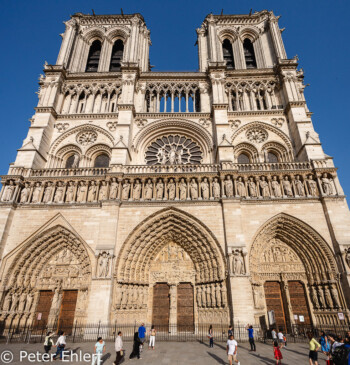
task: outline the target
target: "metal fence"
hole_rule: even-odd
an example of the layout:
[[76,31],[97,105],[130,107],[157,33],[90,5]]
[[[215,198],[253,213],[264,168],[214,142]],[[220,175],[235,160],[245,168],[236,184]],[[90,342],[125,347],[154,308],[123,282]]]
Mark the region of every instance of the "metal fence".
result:
[[[7,328],[0,325],[0,342],[39,343],[43,343],[47,332],[50,331],[58,335],[60,331],[64,331],[67,336],[67,341],[72,343],[85,342],[95,342],[98,337],[102,337],[105,341],[114,341],[119,331],[123,333],[123,341],[132,341],[136,331],[138,331],[139,323],[127,324],[112,323],[106,324],[100,323],[81,324],[77,322],[74,325],[66,328],[56,324],[50,327],[44,326],[15,326]],[[154,326],[157,332],[156,337],[157,341],[172,341],[183,342],[194,341],[205,342],[209,341],[208,336],[209,324],[183,325]],[[310,331],[314,334],[315,338],[319,338],[322,331],[328,334],[344,337],[350,329],[349,326],[326,325],[317,327],[302,325],[293,325],[285,335],[288,342],[308,342],[307,333]],[[223,323],[218,324],[212,324],[214,341],[217,342],[226,342],[228,337],[228,325]],[[272,341],[271,331],[256,325],[253,327],[255,340],[262,342]],[[246,326],[236,323],[233,327],[234,337],[239,342],[248,342],[248,332]],[[146,341],[151,325],[146,325],[147,333]]]
[[[123,335],[123,341],[132,341],[134,337],[134,333],[138,331],[139,323],[129,324],[104,324],[100,323],[86,324],[76,323],[68,328],[55,325],[50,327],[44,326],[39,326],[35,327],[31,326],[25,327],[16,326],[8,328],[0,328],[0,342],[43,343],[48,330],[58,335],[63,330],[67,336],[67,340],[72,343],[79,342],[92,342],[96,341],[98,337],[102,337],[105,341],[114,341],[120,330]],[[177,325],[155,326],[157,341],[175,341],[180,342],[197,341],[204,342],[208,341],[209,324],[199,324],[195,325]],[[225,342],[228,338],[228,326],[225,324],[212,324],[214,341],[219,342]],[[248,341],[248,332],[245,326],[236,326],[233,327],[235,339],[240,342]],[[253,328],[257,340],[263,340],[263,332],[258,325]],[[151,327],[150,325],[146,325],[147,335],[148,340],[148,333]]]

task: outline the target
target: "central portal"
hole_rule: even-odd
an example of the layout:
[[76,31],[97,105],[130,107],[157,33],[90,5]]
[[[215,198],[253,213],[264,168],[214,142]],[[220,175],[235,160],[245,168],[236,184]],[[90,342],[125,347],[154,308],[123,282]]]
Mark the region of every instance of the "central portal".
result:
[[159,283],[154,286],[153,291],[153,317],[152,321],[153,325],[155,325],[157,329],[167,330],[169,325],[170,306],[170,302],[169,285],[164,283]]

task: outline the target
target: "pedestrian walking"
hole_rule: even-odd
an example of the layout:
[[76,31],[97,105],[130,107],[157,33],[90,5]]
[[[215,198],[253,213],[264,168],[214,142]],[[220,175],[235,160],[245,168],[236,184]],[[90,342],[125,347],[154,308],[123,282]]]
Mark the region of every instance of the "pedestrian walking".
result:
[[232,330],[232,325],[230,325],[228,331],[228,340],[232,334],[233,335],[234,335],[233,328]]
[[278,341],[281,349],[282,348],[284,347],[284,337],[283,333],[281,329],[279,329],[279,331],[277,335],[278,337]]
[[211,324],[208,331],[209,345],[210,346],[208,347],[213,348],[214,343],[213,340],[214,342],[213,337],[213,328]]
[[122,338],[122,333],[123,332],[119,331],[115,341],[115,347],[116,355],[116,359],[114,363],[115,365],[119,365],[124,355],[123,343]]
[[51,348],[53,345],[53,341],[52,336],[53,338],[53,333],[49,331],[49,333],[48,331],[45,337],[44,346],[45,353],[49,353],[51,349]]
[[140,348],[142,344],[142,342],[140,338],[139,337],[139,333],[137,332],[135,332],[134,335],[133,345],[133,349],[129,357],[129,359],[132,359],[136,357],[139,359],[141,359],[140,354]]
[[228,358],[229,364],[232,365],[232,363],[233,361],[239,365],[240,365],[240,363],[237,359],[237,349],[238,345],[236,341],[234,339],[234,335],[232,334],[228,340],[227,342],[227,346],[226,350]]
[[97,365],[100,365],[102,361],[101,360],[102,356],[105,351],[105,343],[102,338],[103,337],[99,337],[98,336],[97,341],[94,347],[94,352],[92,360],[92,365],[96,365],[95,364],[97,361]]
[[154,325],[152,325],[149,335],[150,335],[149,350],[151,347],[154,351],[155,343],[156,331],[154,327]]
[[65,333],[64,331],[60,331],[59,336],[58,338],[55,346],[57,347],[56,353],[54,356],[55,361],[59,355],[60,359],[61,361],[62,359],[62,353],[66,345],[66,338]]
[[276,341],[277,341],[277,334],[275,328],[273,328],[271,332],[273,342]]
[[321,331],[320,341],[321,347],[321,351],[327,356],[327,360],[330,360],[330,343],[327,336],[324,331]]
[[310,365],[318,365],[318,356],[317,352],[321,347],[321,345],[315,340],[311,331],[310,330],[307,334],[309,341],[309,361]]
[[279,345],[276,339],[273,344],[274,356],[274,357],[276,360],[276,365],[281,364],[282,364],[282,361],[281,361],[283,358],[282,354],[280,350]]
[[144,323],[142,323],[140,327],[138,329],[138,336],[141,342],[140,347],[140,352],[142,352],[144,343],[145,342],[146,330]]
[[256,347],[254,339],[254,330],[252,325],[247,324],[246,329],[248,332],[249,344],[250,342],[251,350],[249,351],[256,351]]

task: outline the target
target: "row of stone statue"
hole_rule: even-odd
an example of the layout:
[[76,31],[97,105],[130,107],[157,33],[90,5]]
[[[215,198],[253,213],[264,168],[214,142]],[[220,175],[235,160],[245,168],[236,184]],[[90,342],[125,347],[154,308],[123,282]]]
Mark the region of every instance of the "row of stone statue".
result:
[[138,309],[147,308],[148,294],[149,287],[144,285],[123,284],[117,287],[116,291],[114,307],[115,310],[120,309]]
[[310,295],[315,308],[318,309],[339,309],[342,307],[341,304],[338,291],[336,285],[337,284],[326,284],[322,285],[315,285],[310,287]]
[[[121,179],[113,178],[109,181],[79,181],[59,182],[31,183],[27,182],[21,186],[10,180],[3,188],[1,202],[40,203],[70,203],[77,202],[82,203],[116,199],[140,201],[163,200],[203,200],[238,197],[249,198],[284,198],[314,196],[319,196],[317,184],[312,175],[302,180],[301,175],[280,177],[274,176],[239,177],[235,179],[228,175],[224,179],[203,177],[154,179]],[[336,191],[333,179],[328,177],[326,172],[319,181],[323,195],[334,195]]]
[[31,310],[34,298],[34,293],[29,290],[25,290],[19,291],[14,289],[7,292],[4,299],[2,307],[2,312],[25,313],[29,313]]
[[221,283],[210,283],[212,284],[200,285],[196,286],[196,296],[197,304],[198,308],[225,308],[227,304],[227,294],[225,285]]

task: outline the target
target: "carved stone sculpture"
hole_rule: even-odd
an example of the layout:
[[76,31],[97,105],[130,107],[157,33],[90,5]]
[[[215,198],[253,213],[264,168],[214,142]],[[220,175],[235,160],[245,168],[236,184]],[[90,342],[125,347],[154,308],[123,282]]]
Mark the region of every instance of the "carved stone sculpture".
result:
[[91,181],[88,191],[88,194],[87,201],[90,202],[96,201],[97,186],[95,181]]
[[194,200],[198,199],[198,186],[195,180],[195,179],[192,178],[191,180],[190,187],[190,192],[192,200]]
[[232,263],[232,270],[235,275],[244,275],[245,273],[244,263],[241,251],[237,250],[234,253]]
[[24,290],[21,294],[19,299],[18,312],[22,313],[23,312],[24,312],[27,296],[27,294]]
[[322,176],[322,186],[324,194],[328,196],[333,194],[332,180],[327,177],[327,173],[324,173]]
[[167,185],[168,193],[168,198],[169,200],[173,200],[175,199],[176,191],[176,186],[173,179],[170,179],[170,180]]
[[277,176],[273,176],[272,182],[271,183],[273,194],[276,198],[280,198],[282,197],[282,193],[280,184],[278,180],[277,181]]
[[285,176],[283,182],[282,182],[284,193],[287,197],[293,197],[292,187],[290,182],[288,176]]
[[315,309],[318,309],[319,307],[318,297],[316,289],[314,286],[311,286],[310,288],[311,294],[311,298],[314,305]]
[[34,297],[34,294],[31,292],[30,291],[27,295],[26,304],[25,310],[26,312],[30,312],[32,305]]
[[260,181],[259,182],[261,190],[261,195],[264,197],[270,197],[270,192],[268,182],[267,182],[265,177],[263,176],[262,176]]
[[325,300],[328,308],[333,309],[333,303],[330,291],[329,291],[328,287],[325,287]]
[[15,188],[13,180],[10,180],[9,184],[5,186],[5,189],[2,197],[2,201],[4,202],[8,202],[12,199]]
[[250,197],[257,197],[257,194],[256,185],[252,177],[250,177],[248,183],[248,188]]
[[29,183],[25,183],[25,185],[21,192],[20,203],[27,203],[30,191]]
[[58,182],[58,186],[57,186],[54,198],[54,202],[57,203],[63,202],[64,187],[62,183],[63,182]]
[[341,308],[341,305],[339,296],[338,291],[335,285],[332,285],[331,288],[331,293],[333,298],[334,304],[335,307],[337,308]]
[[253,285],[253,293],[254,305],[256,309],[260,309],[264,308],[264,298],[261,285]]
[[41,187],[39,182],[38,181],[35,185],[33,192],[32,199],[32,203],[39,203],[40,201],[39,202],[41,191]]
[[236,184],[237,186],[237,192],[240,197],[246,197],[246,191],[244,182],[242,181],[242,177],[239,177]]
[[80,158],[78,154],[74,154],[74,160],[73,158],[72,168],[78,168],[79,164],[79,162]]
[[225,190],[225,196],[229,198],[233,196],[233,183],[231,178],[228,174],[224,182]]
[[321,287],[317,287],[317,290],[319,301],[321,308],[326,308],[326,305],[324,297],[324,293]]
[[73,202],[74,196],[74,185],[73,181],[70,181],[68,184],[66,194],[66,202],[71,203],[69,202]]
[[99,199],[100,201],[108,199],[107,198],[107,193],[108,187],[106,181],[102,181],[99,192]]
[[11,312],[15,312],[17,309],[19,302],[20,297],[18,293],[17,292],[13,292],[12,296],[11,307]]
[[161,200],[163,199],[164,189],[164,185],[162,181],[163,180],[159,180],[157,184],[156,185],[156,198],[157,200]]
[[129,198],[130,187],[130,183],[126,180],[123,185],[122,188],[122,200],[128,200]]
[[118,181],[117,183],[116,178],[112,178],[112,180],[110,186],[110,191],[109,198],[111,199],[115,199],[117,198],[118,190]]
[[200,183],[201,189],[202,199],[207,200],[208,200],[210,196],[209,191],[209,185],[208,180],[207,178],[203,178],[205,179]]
[[345,260],[349,268],[350,268],[350,247],[346,249],[345,250]]
[[141,190],[142,186],[139,180],[137,179],[134,184],[133,191],[133,199],[136,200],[140,200],[141,194]]
[[50,201],[52,192],[52,186],[51,182],[48,182],[44,192],[43,203],[48,203]]
[[219,199],[220,197],[220,183],[219,183],[217,178],[214,178],[213,185],[213,195],[215,199]]
[[307,182],[309,190],[309,194],[312,196],[317,196],[317,185],[315,181],[314,182],[313,177],[314,176],[310,175],[309,174]]
[[183,178],[180,181],[179,186],[180,196],[180,200],[186,200],[187,196],[187,185]]
[[12,295],[9,291],[5,297],[5,298],[2,309],[4,311],[9,311],[11,306],[12,296]]
[[87,191],[87,187],[85,182],[83,181],[81,181],[78,189],[77,200],[77,202],[84,202],[85,200],[86,193]]
[[99,255],[98,262],[98,275],[96,275],[100,278],[105,278],[109,276],[110,266],[110,257],[109,253],[105,252],[103,252],[103,253]]
[[298,175],[297,174],[295,182],[295,186],[297,194],[297,195],[302,197],[305,196],[304,184],[303,183],[300,179],[300,176]]
[[148,179],[145,185],[145,189],[144,198],[146,200],[151,200],[153,195],[153,184],[151,180],[152,179]]

